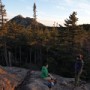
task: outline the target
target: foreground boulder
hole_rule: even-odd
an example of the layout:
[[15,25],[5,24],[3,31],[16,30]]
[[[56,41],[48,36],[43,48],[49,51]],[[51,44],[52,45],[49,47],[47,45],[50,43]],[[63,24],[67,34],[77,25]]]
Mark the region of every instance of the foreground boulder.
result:
[[0,90],[15,90],[15,86],[16,88],[23,80],[26,75],[28,70],[19,68],[11,67],[4,67],[0,66]]
[[78,87],[74,87],[74,83],[73,85],[74,81],[74,79],[72,78],[64,78],[57,75],[54,75],[55,78],[57,78],[57,84],[50,89],[45,83],[48,83],[40,77],[41,72],[37,71],[29,71],[26,77],[22,83],[15,89],[18,90],[90,90],[90,84],[83,84]]

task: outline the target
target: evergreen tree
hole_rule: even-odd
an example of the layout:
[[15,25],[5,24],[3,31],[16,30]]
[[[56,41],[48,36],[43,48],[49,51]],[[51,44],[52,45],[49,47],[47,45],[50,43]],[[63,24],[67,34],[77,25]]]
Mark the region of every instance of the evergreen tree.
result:
[[77,14],[77,12],[73,12],[69,17],[70,18],[65,20],[65,24],[64,25],[66,26],[67,30],[68,34],[67,32],[68,36],[67,34],[68,38],[68,42],[69,46],[70,49],[68,49],[72,52],[75,46],[75,40],[74,42],[75,36],[77,33],[78,35],[78,31],[79,29],[76,23],[77,23],[78,19],[76,16]]
[[6,15],[6,10],[4,9],[5,5],[2,4],[1,0],[0,1],[0,27],[3,26],[4,23],[6,23],[7,19],[5,19]]
[[76,18],[77,12],[73,12],[69,17],[70,18],[65,20],[65,24],[63,24],[67,27],[72,27],[77,26],[76,23],[78,20],[77,16]]
[[1,0],[0,1],[0,41],[2,46],[4,46],[4,54],[6,65],[8,65],[7,50],[6,41],[6,40],[7,39],[3,38],[5,33],[6,33],[4,29],[4,24],[6,23],[7,19],[5,18],[6,16],[6,10],[3,8],[6,6],[2,4]]
[[36,4],[34,2],[33,9],[33,15],[35,22],[36,20]]

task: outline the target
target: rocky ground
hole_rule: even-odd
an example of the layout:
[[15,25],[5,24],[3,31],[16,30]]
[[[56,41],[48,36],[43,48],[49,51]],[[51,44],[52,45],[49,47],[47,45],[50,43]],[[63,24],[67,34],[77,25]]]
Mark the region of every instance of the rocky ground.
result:
[[46,86],[47,81],[43,80],[40,76],[41,72],[39,71],[28,70],[23,68],[11,67],[4,67],[0,66],[0,90],[90,90],[90,83],[84,83],[83,85],[83,83],[79,86],[78,87],[74,87],[74,79],[72,78],[67,78],[61,77],[57,75],[53,75],[56,79],[57,77],[57,84],[50,89],[51,88],[48,88],[47,84]]
[[29,71],[27,74],[26,78],[24,80],[21,84],[21,85],[18,86],[16,90],[90,90],[90,85],[89,87],[90,84],[81,84],[80,86],[76,87],[74,87],[74,82],[73,84],[74,80],[73,78],[64,78],[57,75],[53,75],[56,79],[57,77],[57,84],[50,89],[51,88],[47,88],[49,87],[44,83],[48,83],[40,77],[41,72],[39,71]]

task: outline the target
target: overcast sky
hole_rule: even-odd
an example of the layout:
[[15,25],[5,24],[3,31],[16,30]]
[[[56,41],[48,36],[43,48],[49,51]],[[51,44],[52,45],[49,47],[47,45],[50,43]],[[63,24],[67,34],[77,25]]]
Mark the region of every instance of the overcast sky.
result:
[[61,24],[62,25],[64,24],[64,20],[69,17],[70,13],[71,15],[73,11],[76,11],[77,12],[77,16],[79,19],[78,23],[76,24],[90,24],[90,0],[2,0],[2,2],[5,6],[5,8],[7,11],[7,15],[9,19],[15,17],[13,16],[22,15],[24,17],[31,17],[32,19],[33,15],[33,3],[36,2],[37,10],[37,20],[42,23],[49,26],[49,25],[52,26],[53,26],[54,22],[57,23]]

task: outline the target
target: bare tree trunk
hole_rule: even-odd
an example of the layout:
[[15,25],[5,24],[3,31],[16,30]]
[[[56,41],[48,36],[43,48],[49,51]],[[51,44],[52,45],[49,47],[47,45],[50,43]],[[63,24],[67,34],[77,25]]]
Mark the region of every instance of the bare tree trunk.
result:
[[40,46],[40,62],[42,65],[42,48]]
[[25,59],[25,63],[28,64],[28,55]]
[[8,52],[9,56],[9,66],[11,67],[12,66],[12,62],[11,58],[12,56],[10,55],[12,55],[10,51]]
[[4,66],[5,62],[3,62],[4,60],[3,54],[1,52],[1,61]]
[[40,64],[40,52],[38,47],[37,52],[37,64]]
[[20,59],[20,67],[21,65],[21,46],[19,47]]
[[35,46],[35,51],[34,58],[34,62],[36,65],[37,59],[36,61],[37,55],[37,50]]
[[47,52],[47,62],[48,60],[48,52],[49,48],[48,47],[46,48]]
[[[3,62],[3,55],[1,55],[1,60],[2,60],[2,62]],[[3,63],[2,64],[3,64]]]
[[15,48],[15,60],[14,61],[16,64],[17,62],[15,62],[16,61],[17,61],[17,56],[16,49],[16,45]]
[[9,66],[7,53],[6,41],[5,43],[5,49],[4,47],[5,51],[5,57],[6,65]]
[[32,48],[29,49],[30,55],[30,62],[31,64],[32,52]]

